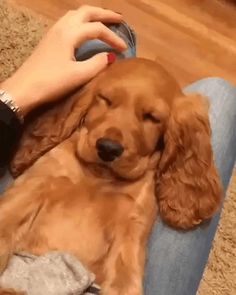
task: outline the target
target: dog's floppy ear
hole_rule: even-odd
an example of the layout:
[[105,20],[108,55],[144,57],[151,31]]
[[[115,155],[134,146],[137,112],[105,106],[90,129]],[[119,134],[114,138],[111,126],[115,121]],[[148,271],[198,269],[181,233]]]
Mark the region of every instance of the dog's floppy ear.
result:
[[24,130],[23,135],[20,141],[16,152],[10,164],[10,170],[13,176],[16,177],[35,162],[38,158],[64,140],[70,136],[76,128],[78,128],[92,101],[92,86],[88,83],[84,88],[77,91],[72,95],[52,105],[46,110],[39,111],[29,118]]
[[219,207],[222,195],[222,190],[220,180],[214,162],[211,144],[211,134],[210,125],[208,117],[208,100],[199,95],[190,94],[176,99],[173,104],[170,118],[164,138],[164,150],[160,162],[158,170],[160,175],[157,178],[157,195],[159,202],[160,214],[163,220],[172,226],[177,228],[188,229],[195,226],[205,220],[211,218]]

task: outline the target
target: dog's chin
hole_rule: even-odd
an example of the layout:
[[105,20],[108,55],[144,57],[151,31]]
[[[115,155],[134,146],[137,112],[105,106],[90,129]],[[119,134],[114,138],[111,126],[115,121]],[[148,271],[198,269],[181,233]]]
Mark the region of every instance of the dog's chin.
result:
[[123,165],[120,165],[120,159],[117,159],[112,162],[106,162],[100,161],[93,164],[96,164],[103,168],[105,170],[109,171],[111,175],[115,177],[120,179],[133,181],[142,177],[145,172],[143,169],[139,169],[141,168],[137,165],[133,165],[133,166],[128,168],[124,168]]
[[123,165],[119,165],[119,161],[115,162],[111,167],[111,168],[114,174],[118,176],[120,178],[127,180],[131,180],[133,181],[140,178],[141,177],[145,174],[146,169],[143,169],[144,167],[138,163],[136,164],[134,164],[128,168],[124,168]]
[[100,159],[96,151],[88,150],[77,150],[77,155],[80,160],[81,161],[86,165],[91,166],[92,169],[95,170],[103,172],[106,174],[108,173],[112,176],[116,178],[127,180],[134,180],[139,178],[142,177],[146,170],[147,165],[145,165],[142,161],[137,163],[131,163],[127,161],[127,166],[126,163],[125,158],[118,158],[113,161],[104,161]]

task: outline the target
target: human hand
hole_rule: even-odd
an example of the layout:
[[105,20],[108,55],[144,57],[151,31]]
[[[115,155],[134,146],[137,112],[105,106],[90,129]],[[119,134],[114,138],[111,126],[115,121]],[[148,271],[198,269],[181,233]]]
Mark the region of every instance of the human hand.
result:
[[126,49],[126,45],[124,41],[102,23],[119,23],[122,19],[122,15],[109,10],[90,6],[83,6],[76,10],[70,11],[56,23],[52,27],[47,33],[32,54],[16,72],[14,75],[2,83],[1,88],[9,93],[15,102],[20,108],[24,115],[39,105],[56,99],[82,85],[98,74],[102,70],[111,62],[112,56],[105,53],[100,53],[85,61],[81,62],[76,61],[74,55],[75,49],[79,47],[82,43],[90,39],[99,39],[106,42],[117,50],[122,51]]

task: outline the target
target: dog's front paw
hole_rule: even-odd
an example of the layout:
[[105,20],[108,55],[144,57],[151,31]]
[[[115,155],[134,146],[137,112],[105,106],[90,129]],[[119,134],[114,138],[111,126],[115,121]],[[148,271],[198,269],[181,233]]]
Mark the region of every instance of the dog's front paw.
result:
[[7,266],[9,261],[12,254],[12,252],[10,246],[11,245],[10,242],[9,242],[3,238],[0,238],[0,276],[3,273]]
[[0,288],[0,295],[26,295],[26,293],[22,292],[18,292],[12,289],[4,289]]
[[120,287],[120,288],[113,286],[114,287],[111,286],[107,287],[102,288],[101,295],[143,295],[143,291],[138,288],[130,286],[128,287]]
[[8,253],[4,254],[0,254],[0,275],[3,273],[7,266],[10,258],[10,254]]

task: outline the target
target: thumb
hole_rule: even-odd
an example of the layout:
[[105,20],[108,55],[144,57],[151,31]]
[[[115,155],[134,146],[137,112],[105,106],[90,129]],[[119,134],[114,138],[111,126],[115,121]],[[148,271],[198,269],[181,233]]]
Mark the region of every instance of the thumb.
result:
[[115,53],[108,53],[104,52],[95,55],[92,57],[86,60],[81,62],[77,62],[78,75],[79,81],[81,84],[85,83],[94,77],[100,72],[104,69],[110,64],[116,61],[116,57]]

